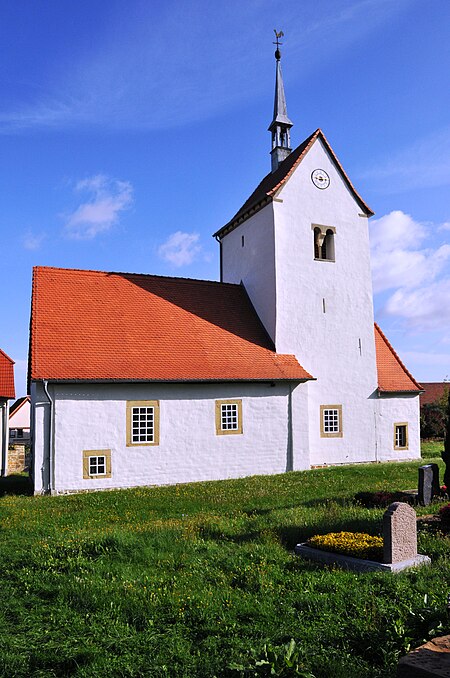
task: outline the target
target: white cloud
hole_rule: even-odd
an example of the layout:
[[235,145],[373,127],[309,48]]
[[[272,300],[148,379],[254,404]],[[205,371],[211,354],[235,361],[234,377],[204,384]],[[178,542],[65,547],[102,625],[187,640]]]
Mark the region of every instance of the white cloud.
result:
[[444,329],[450,327],[450,278],[446,278],[416,289],[398,289],[388,300],[385,306],[385,311],[392,316],[405,318],[413,326],[423,330]]
[[43,241],[46,237],[46,233],[35,234],[30,231],[28,231],[24,236],[22,240],[23,247],[28,250],[36,250],[40,248]]
[[133,201],[133,188],[129,182],[110,178],[100,174],[78,182],[75,187],[76,192],[85,192],[89,194],[90,198],[78,206],[74,212],[66,216],[64,230],[67,237],[74,239],[91,239],[99,234],[109,231],[118,221],[121,212],[129,208]]
[[400,211],[394,211],[371,223],[372,273],[375,294],[392,290],[381,311],[398,319],[402,319],[420,330],[438,329],[450,324],[450,275],[447,265],[450,260],[450,245],[445,243],[437,247],[430,247],[431,235],[440,229],[433,224],[416,222],[412,217]]
[[198,259],[202,252],[202,247],[199,243],[199,233],[189,233],[178,231],[169,236],[167,240],[158,248],[158,253],[159,257],[177,267],[188,265]]

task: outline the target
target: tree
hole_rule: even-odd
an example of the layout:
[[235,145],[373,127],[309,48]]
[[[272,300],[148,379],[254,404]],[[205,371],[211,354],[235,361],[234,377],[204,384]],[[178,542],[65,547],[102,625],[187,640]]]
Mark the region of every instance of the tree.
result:
[[450,390],[447,397],[446,414],[446,427],[444,443],[444,449],[441,455],[445,465],[444,479],[444,483],[447,488],[448,493],[450,490]]
[[420,416],[421,438],[424,439],[442,439],[445,437],[446,423],[446,405],[436,402],[432,403],[428,403],[421,406]]

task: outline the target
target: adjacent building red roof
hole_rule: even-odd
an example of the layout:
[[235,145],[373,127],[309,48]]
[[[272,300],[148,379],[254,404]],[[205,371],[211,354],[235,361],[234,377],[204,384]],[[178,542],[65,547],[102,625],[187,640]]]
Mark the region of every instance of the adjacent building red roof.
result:
[[395,351],[377,324],[375,324],[375,340],[379,391],[388,393],[397,392],[420,392],[422,389],[421,385],[417,382],[404,365]]
[[271,172],[264,178],[238,211],[228,223],[216,232],[214,236],[221,237],[235,228],[247,218],[269,203],[286,182],[317,140],[321,139],[326,148],[339,170],[343,179],[363,211],[368,216],[373,216],[373,212],[363,200],[354,187],[322,131],[318,129],[288,155],[275,172]]
[[33,276],[29,378],[35,380],[205,381],[248,381],[305,380],[313,378],[300,365],[294,356],[276,354],[271,341],[252,306],[243,286],[206,281],[145,275],[37,267]]
[[10,399],[15,398],[14,375],[14,361],[5,353],[0,348],[0,398]]
[[440,400],[443,396],[449,392],[450,388],[450,382],[427,382],[429,383],[422,382],[422,387],[424,390],[420,397],[420,405],[428,404],[432,404]]

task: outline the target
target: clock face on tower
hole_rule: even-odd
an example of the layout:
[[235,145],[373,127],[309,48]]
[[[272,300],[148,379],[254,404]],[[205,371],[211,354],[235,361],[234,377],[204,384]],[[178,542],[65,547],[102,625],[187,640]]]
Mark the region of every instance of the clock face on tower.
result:
[[320,169],[315,169],[311,175],[311,179],[315,186],[320,189],[325,189],[329,186],[330,182],[330,178],[328,174],[324,170]]

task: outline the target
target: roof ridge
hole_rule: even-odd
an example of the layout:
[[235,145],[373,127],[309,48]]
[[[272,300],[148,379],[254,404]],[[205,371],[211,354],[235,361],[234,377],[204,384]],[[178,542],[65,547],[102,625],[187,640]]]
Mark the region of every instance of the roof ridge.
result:
[[276,170],[265,175],[254,190],[240,208],[228,222],[214,233],[214,237],[220,238],[238,226],[248,218],[271,202],[277,192],[281,189],[297,168],[318,138],[322,140],[326,152],[334,164],[344,183],[352,194],[356,202],[368,217],[375,214],[358,193],[342,166],[321,128],[317,128],[314,132],[304,139],[280,164]]
[[2,354],[8,361],[14,365],[15,363],[16,362],[1,349],[0,350],[0,354]]
[[314,132],[308,137],[299,145],[306,144],[288,172],[286,174],[274,188],[268,191],[267,195],[271,196],[275,194],[280,187],[288,180],[294,171],[298,166],[305,155],[310,149],[320,134],[324,136],[320,128],[317,128],[315,132]]
[[416,381],[416,380],[406,367],[387,338],[379,326],[375,321],[374,324],[375,327],[391,352],[402,368],[411,380],[416,386],[419,390],[423,390],[422,385]]
[[142,277],[155,279],[170,280],[176,282],[181,281],[187,283],[192,283],[207,284],[223,286],[235,287],[239,288],[241,284],[225,282],[214,280],[192,278],[177,276],[169,276],[154,274],[128,272],[124,271],[109,271],[90,269],[85,269],[45,266],[33,266],[35,273],[42,271],[52,271],[71,272],[85,274],[98,274],[113,275],[133,277]]

